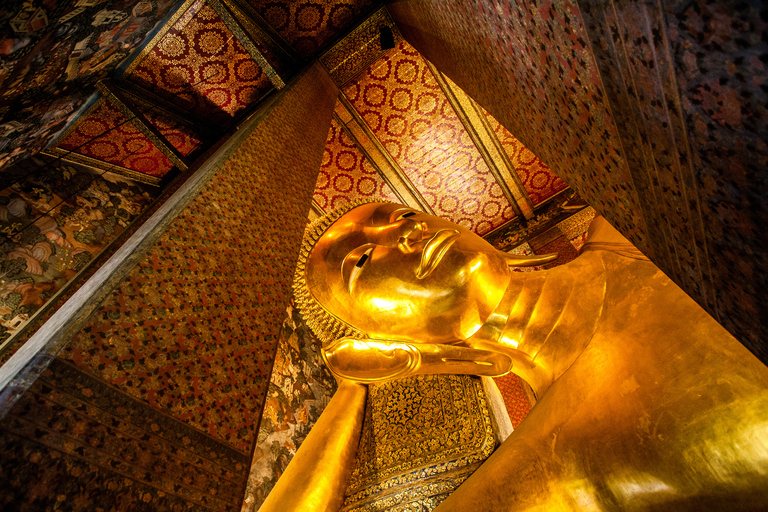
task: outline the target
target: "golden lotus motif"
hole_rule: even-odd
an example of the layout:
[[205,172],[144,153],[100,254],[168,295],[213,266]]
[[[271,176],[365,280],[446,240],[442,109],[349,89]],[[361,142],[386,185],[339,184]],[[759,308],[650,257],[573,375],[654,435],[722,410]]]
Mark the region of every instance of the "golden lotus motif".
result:
[[[317,316],[313,329],[330,328],[324,344],[326,361],[337,376],[365,383],[423,373],[467,373],[495,376],[510,369],[530,383],[539,400],[525,421],[466,482],[437,509],[449,511],[506,510],[768,510],[768,369],[602,218],[594,220],[581,256],[566,265],[534,273],[512,273],[508,265],[524,263],[498,251],[458,225],[397,205],[374,202],[330,215],[332,220],[309,231],[298,273],[297,295],[308,317]],[[347,480],[350,468],[318,454],[322,447],[308,437],[301,449],[316,454],[312,463],[295,469],[303,474],[322,473],[340,489]],[[335,421],[358,424],[362,411],[348,407]],[[303,510],[316,510],[320,501],[300,500],[295,505]],[[291,510],[268,500],[263,510]],[[349,432],[347,442],[356,446],[357,438]],[[321,468],[336,467],[334,475]]]

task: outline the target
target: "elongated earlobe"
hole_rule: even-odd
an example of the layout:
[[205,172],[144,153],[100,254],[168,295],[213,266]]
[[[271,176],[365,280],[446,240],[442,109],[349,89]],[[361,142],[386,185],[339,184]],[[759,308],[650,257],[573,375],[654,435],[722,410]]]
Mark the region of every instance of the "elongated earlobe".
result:
[[553,253],[542,255],[515,255],[500,251],[499,252],[504,258],[508,266],[528,267],[542,265],[549,263],[555,260],[559,257],[559,253]]

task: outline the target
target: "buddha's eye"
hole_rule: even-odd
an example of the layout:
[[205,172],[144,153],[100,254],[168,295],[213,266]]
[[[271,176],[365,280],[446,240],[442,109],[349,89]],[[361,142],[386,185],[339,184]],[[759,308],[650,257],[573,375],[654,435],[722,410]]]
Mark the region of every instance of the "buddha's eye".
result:
[[418,212],[411,210],[407,210],[401,209],[392,213],[392,217],[390,217],[390,222],[397,222],[404,219],[412,216],[417,214]]
[[369,258],[372,251],[373,251],[373,247],[370,247],[363,253],[355,265],[352,269],[349,279],[348,286],[348,290],[351,292],[354,284],[363,268],[364,265]]

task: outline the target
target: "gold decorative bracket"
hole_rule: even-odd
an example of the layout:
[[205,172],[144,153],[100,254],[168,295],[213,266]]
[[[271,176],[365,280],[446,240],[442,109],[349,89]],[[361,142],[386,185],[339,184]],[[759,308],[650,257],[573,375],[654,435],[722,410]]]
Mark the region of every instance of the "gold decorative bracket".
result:
[[328,69],[329,74],[340,88],[388,51],[380,49],[379,28],[386,26],[392,30],[395,46],[404,39],[384,6],[366,19],[319,57],[320,62]]
[[97,85],[99,92],[111,103],[160,151],[178,168],[183,171],[188,169],[189,165],[185,156],[180,153],[158,130],[128,98],[123,94],[121,90],[108,81],[102,80]]
[[403,171],[397,163],[343,93],[340,93],[334,116],[337,121],[388,185],[401,202],[413,208],[434,215],[434,211]]
[[497,182],[503,193],[517,215],[528,220],[534,217],[533,203],[525,190],[521,180],[509,158],[484,114],[476,103],[459,88],[453,84],[431,63],[425,59],[426,63],[465,129],[477,148]]

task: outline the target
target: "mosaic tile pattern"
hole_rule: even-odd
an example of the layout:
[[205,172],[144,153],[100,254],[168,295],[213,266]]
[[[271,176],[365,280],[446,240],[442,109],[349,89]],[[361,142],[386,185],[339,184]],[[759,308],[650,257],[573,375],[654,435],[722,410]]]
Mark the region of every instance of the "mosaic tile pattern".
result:
[[525,190],[531,200],[533,206],[537,206],[568,186],[558,177],[536,156],[517,139],[492,116],[486,111],[485,115],[514,168],[514,172],[519,176]]
[[329,211],[355,200],[381,198],[396,202],[400,202],[386,183],[353,141],[334,119],[328,135],[313,199],[324,211]]
[[[99,100],[100,102],[78,126],[70,134],[57,144],[59,148],[115,165],[156,177],[162,177],[174,167],[171,161],[124,115],[114,106],[107,101]],[[194,147],[193,143],[185,141],[185,146]]]
[[494,379],[504,400],[513,428],[517,428],[522,421],[529,413],[533,405],[531,401],[532,392],[526,383],[518,376],[512,373]]
[[396,49],[383,57],[342,90],[369,126],[438,216],[447,218],[482,235],[501,225],[514,217],[514,212],[492,174],[420,55],[407,42],[402,42]]
[[4,484],[0,499],[0,506],[9,510],[50,510],[60,508],[62,497],[73,510],[114,510],[118,503],[120,510],[190,510],[227,511],[237,506],[243,483],[247,457],[178,421],[172,419],[60,360],[55,360],[0,423],[0,471]]
[[286,42],[288,42],[301,57],[308,59],[339,37],[350,28],[366,13],[379,3],[373,0],[280,0],[246,0]]
[[[289,90],[274,109],[245,140],[201,192],[62,352],[62,356],[78,367],[244,453],[250,453],[267,387],[279,330],[309,204],[337,92],[325,73],[316,66]],[[296,151],[297,140],[301,141],[303,151]]]
[[211,7],[201,0],[195,2],[151,50],[121,78],[147,88],[164,98],[216,123],[227,124],[242,110],[259,99],[272,88],[271,82],[229,30]]
[[312,333],[292,301],[286,308],[287,316],[284,320],[261,422],[246,491],[242,512],[256,512],[268,495],[335,392],[338,385],[321,359],[321,343]]
[[396,2],[387,6],[405,38],[439,69],[489,112],[518,139],[582,196],[586,198],[642,250],[648,249],[647,231],[628,167],[621,154],[621,142],[604,94],[602,85],[576,3],[566,0],[538,4],[530,1],[496,3],[480,0],[449,4],[435,0]]
[[5,349],[3,343],[24,327],[35,312],[49,302],[53,295],[68,283],[84,266],[113,240],[147,207],[158,192],[155,188],[135,183],[128,179],[108,173],[100,174],[88,168],[59,161],[48,163],[41,159],[36,159],[26,177],[0,191],[0,231],[4,236],[0,240],[0,351]]

